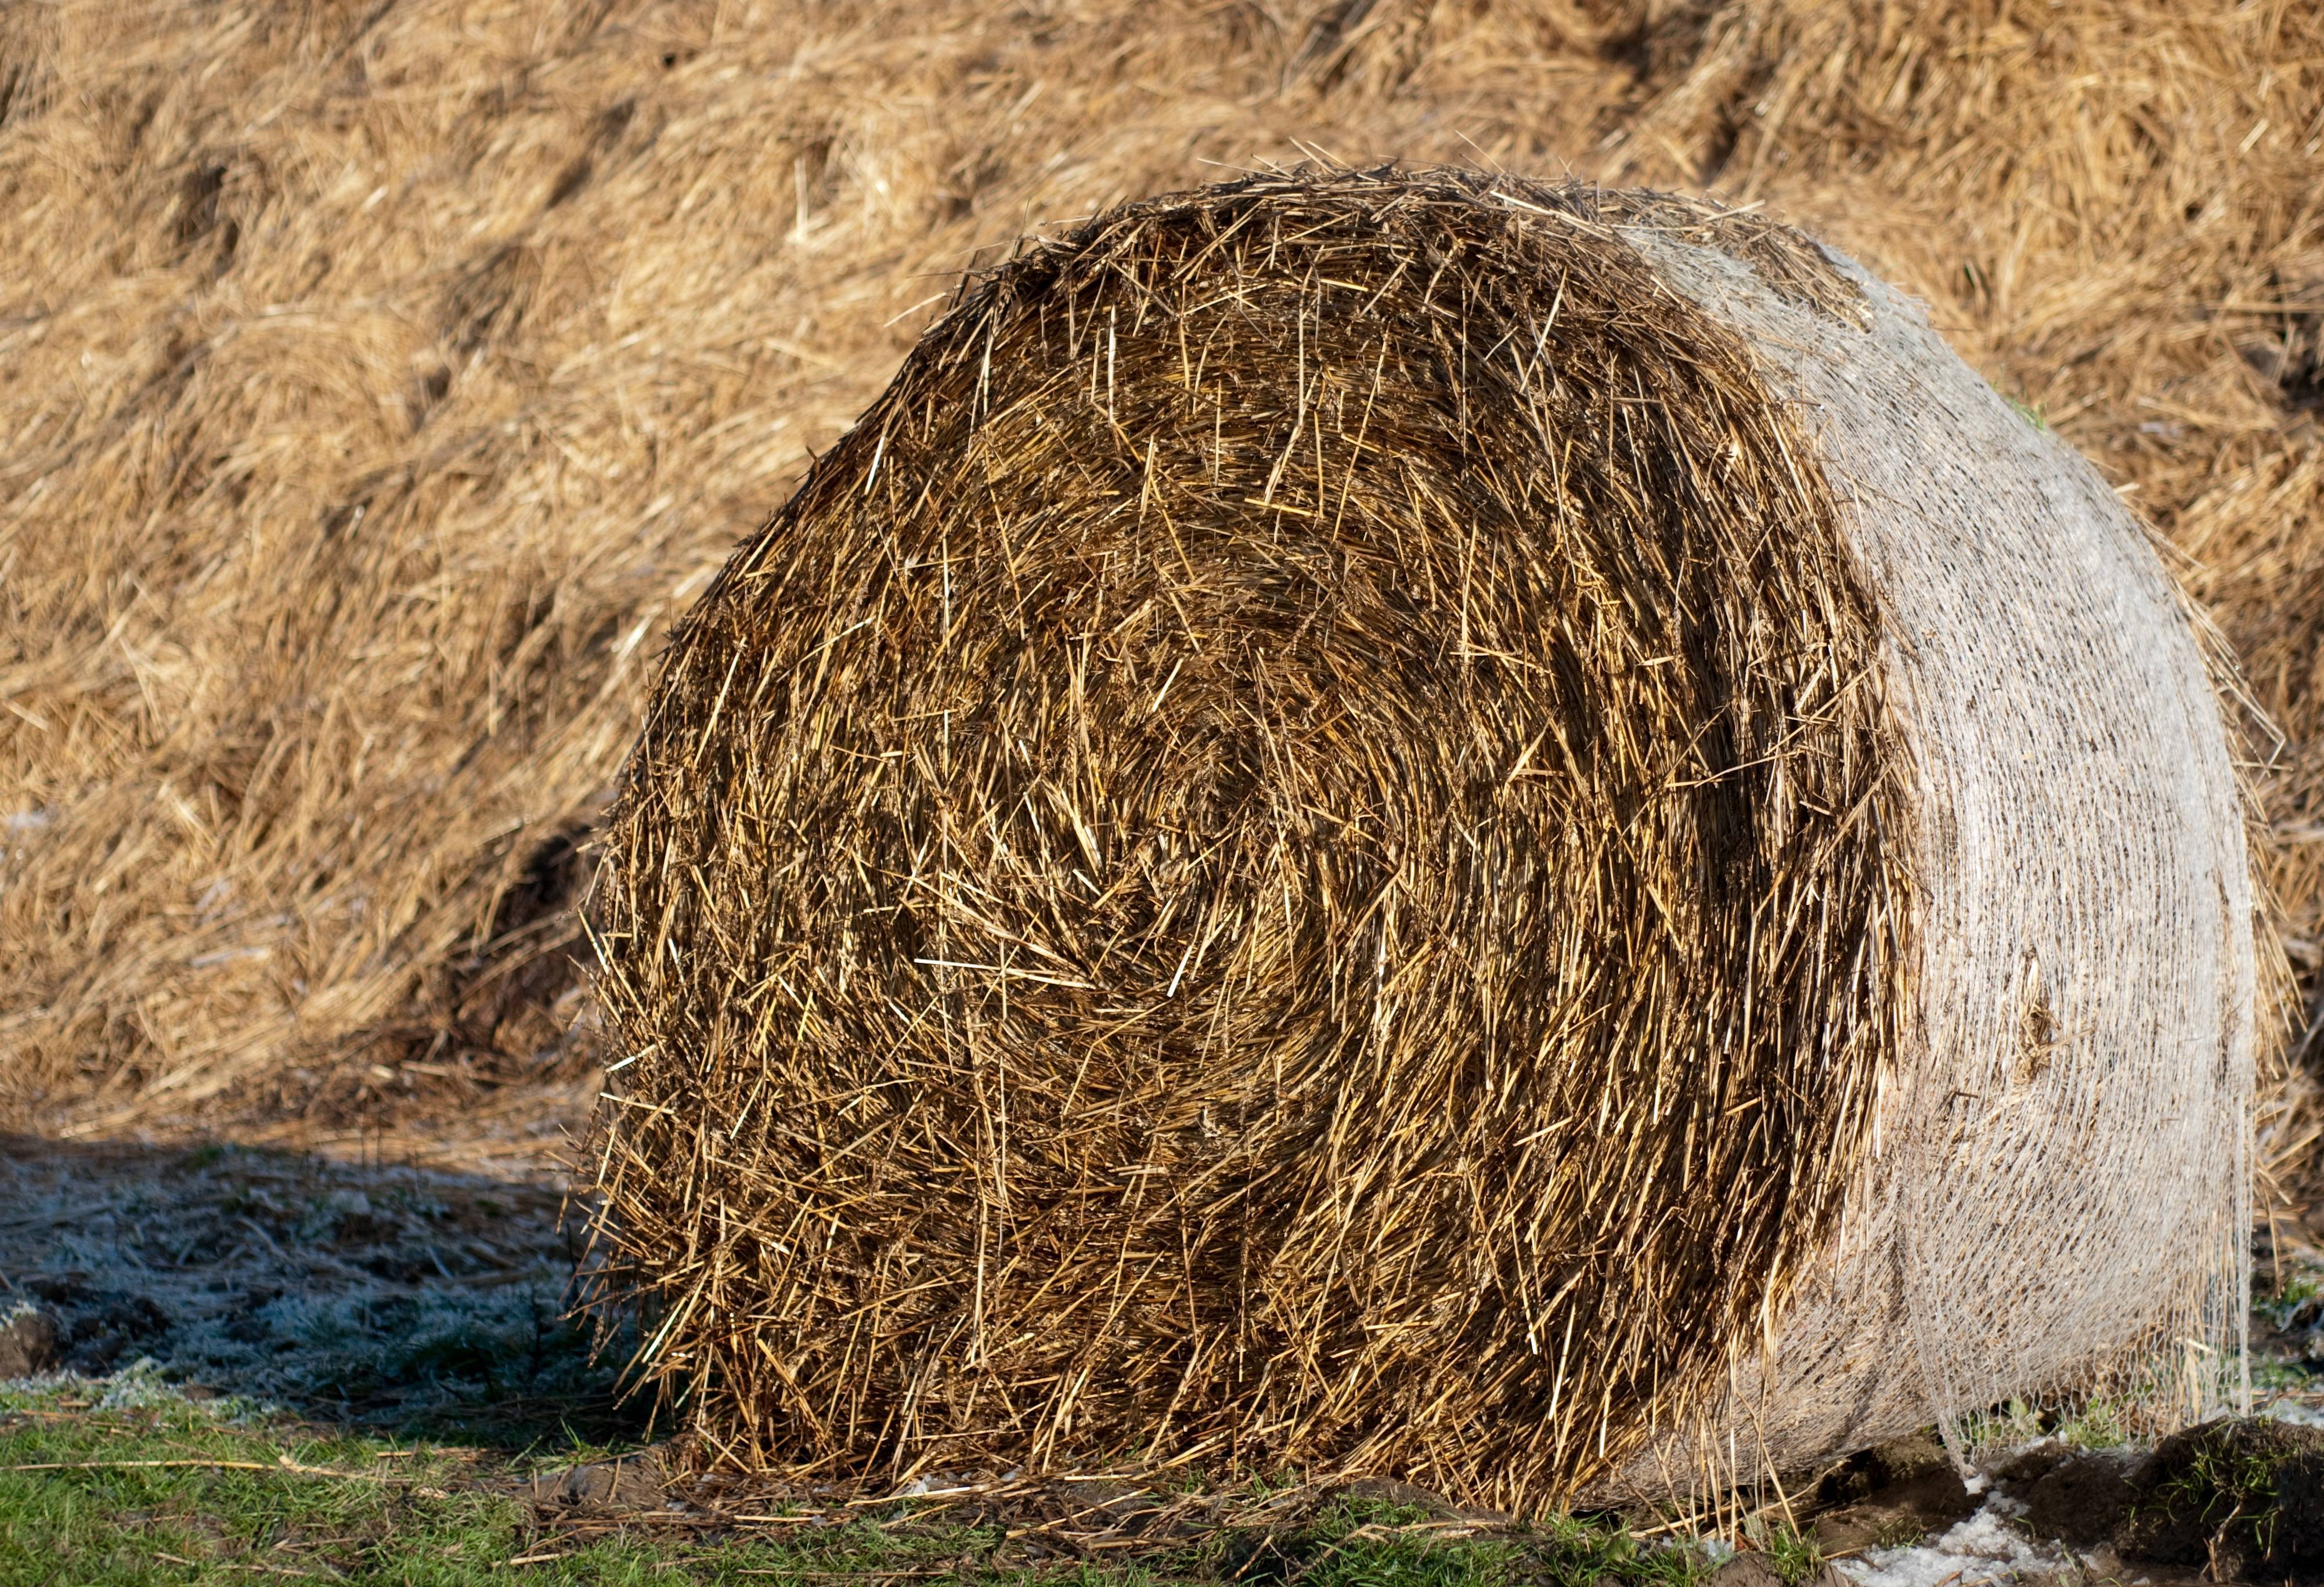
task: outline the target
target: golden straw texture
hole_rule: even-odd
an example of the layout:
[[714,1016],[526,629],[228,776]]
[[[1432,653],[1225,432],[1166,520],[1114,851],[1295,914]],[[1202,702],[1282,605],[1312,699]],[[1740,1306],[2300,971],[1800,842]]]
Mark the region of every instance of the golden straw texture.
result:
[[611,834],[600,934],[614,1026],[633,1059],[604,1148],[611,1287],[650,1286],[668,1308],[653,1370],[693,1392],[696,1431],[737,1460],[1092,1462],[1136,1449],[1410,1469],[1451,1490],[1537,1499],[1630,1453],[1650,1419],[1693,1408],[1830,1226],[1856,1166],[1895,1014],[1905,873],[1870,611],[1821,479],[1732,336],[1661,289],[1612,225],[1643,207],[1779,263],[1787,286],[1847,315],[1858,295],[1810,246],[1752,219],[1457,176],[1255,179],[1116,212],[976,281],[769,529],[738,554],[680,634]]
[[806,1471],[1186,1461],[1391,1473],[1517,1509],[1644,1486],[1721,1488],[2018,1393],[2127,1390],[2161,1423],[2209,1404],[2237,1316],[2259,995],[2242,803],[2201,649],[2141,529],[2078,455],[2003,403],[1892,289],[1780,226],[1662,196],[1386,168],[1263,176],[1120,208],[968,281],[881,398],[717,580],[679,631],[610,827],[595,923],[619,1078],[598,1123],[595,1306],[645,1316],[643,1361],[712,1460]]

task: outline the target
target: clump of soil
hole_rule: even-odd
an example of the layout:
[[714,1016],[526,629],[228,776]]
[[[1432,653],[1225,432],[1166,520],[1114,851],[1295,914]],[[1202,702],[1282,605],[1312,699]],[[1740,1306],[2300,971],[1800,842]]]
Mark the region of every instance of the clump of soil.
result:
[[147,1295],[96,1286],[85,1272],[69,1271],[59,1273],[34,1273],[23,1281],[23,1289],[51,1305],[37,1314],[45,1319],[52,1347],[49,1361],[29,1365],[23,1373],[0,1372],[0,1376],[19,1376],[61,1368],[91,1375],[104,1374],[163,1344],[173,1330],[170,1316]]
[[1712,1572],[1704,1587],[1851,1587],[1850,1580],[1836,1565],[1827,1563],[1817,1566],[1803,1582],[1788,1581],[1777,1564],[1766,1553],[1740,1553]]
[[2036,1536],[2115,1555],[2126,1563],[2199,1568],[2212,1582],[2324,1580],[2324,1431],[2264,1418],[2221,1418],[2174,1435],[2144,1455],[2111,1451],[2072,1451],[2058,1445],[2036,1446],[2003,1466],[1996,1476],[2024,1506],[2022,1524]]
[[2129,1474],[2134,1496],[2119,1544],[2126,1557],[2207,1566],[2215,1580],[2324,1576],[2324,1432],[2266,1419],[2222,1419],[2167,1438]]
[[1818,1547],[1828,1556],[1908,1543],[1969,1517],[1978,1507],[1949,1454],[1931,1433],[1924,1431],[1857,1454],[1820,1479],[1814,1502],[1823,1510],[1812,1524]]
[[2110,1544],[2129,1518],[2135,1495],[2127,1479],[2143,1455],[2132,1450],[2078,1450],[2060,1442],[2045,1441],[2016,1454],[1999,1466],[1995,1477],[2024,1505],[2023,1524],[2038,1536],[2085,1549]]
[[53,1316],[36,1307],[19,1302],[14,1307],[0,1313],[0,1381],[51,1371],[60,1358],[60,1329]]

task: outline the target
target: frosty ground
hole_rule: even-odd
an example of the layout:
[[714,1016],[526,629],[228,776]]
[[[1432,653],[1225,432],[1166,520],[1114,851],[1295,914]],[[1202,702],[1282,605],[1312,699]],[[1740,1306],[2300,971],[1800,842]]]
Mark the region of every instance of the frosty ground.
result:
[[[5,1142],[0,1166],[0,1371],[30,1372],[0,1390],[0,1582],[249,1580],[252,1571],[398,1581],[463,1581],[511,1566],[576,1580],[875,1579],[1036,1576],[1454,1582],[1549,1580],[1684,1582],[1714,1572],[1727,1551],[1643,1519],[1525,1529],[1447,1509],[1409,1491],[1307,1494],[1292,1482],[1259,1483],[1225,1500],[1152,1491],[1118,1482],[1084,1489],[1007,1482],[1010,1473],[946,1473],[906,1493],[664,1489],[656,1475],[650,1409],[619,1394],[620,1339],[604,1352],[565,1313],[582,1226],[564,1191],[554,1118],[427,1154],[399,1137],[348,1138],[326,1151]],[[2018,1522],[2024,1502],[1974,1481],[1983,1505],[1965,1520],[1895,1509],[1858,1537],[1774,1506],[1754,1524],[1775,1581],[1804,1581],[1825,1554],[1858,1587],[1990,1587],[2041,1581],[2172,1581],[2172,1573],[2036,1543]],[[2285,1420],[2323,1421],[2303,1358],[2323,1304],[2310,1252],[2287,1244],[2260,1298],[2262,1402]],[[2043,1436],[2031,1417],[1987,1432],[2003,1452]],[[2077,1444],[2109,1442],[2106,1426],[2052,1428]]]

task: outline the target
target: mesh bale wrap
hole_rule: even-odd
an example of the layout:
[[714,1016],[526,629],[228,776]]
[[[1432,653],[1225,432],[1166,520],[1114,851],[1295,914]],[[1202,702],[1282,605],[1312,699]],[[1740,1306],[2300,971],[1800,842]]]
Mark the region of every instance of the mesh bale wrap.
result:
[[1888,289],[1779,226],[1674,199],[1428,171],[1260,178],[1117,210],[973,281],[769,527],[738,552],[678,637],[610,832],[595,922],[623,1065],[599,1127],[598,1300],[646,1306],[649,1363],[718,1459],[851,1471],[1173,1459],[1396,1472],[1455,1495],[1528,1508],[1618,1482],[1798,1461],[2012,1391],[2188,1378],[2166,1342],[2226,1336],[2254,1035],[2252,917],[2235,783],[2199,650],[2139,530],[2068,448],[2017,419]]

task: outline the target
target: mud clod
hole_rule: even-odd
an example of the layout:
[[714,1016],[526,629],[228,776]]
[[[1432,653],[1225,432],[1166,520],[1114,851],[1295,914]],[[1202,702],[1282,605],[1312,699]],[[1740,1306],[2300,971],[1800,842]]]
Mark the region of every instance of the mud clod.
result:
[[1773,1563],[1762,1553],[1739,1553],[1713,1573],[1708,1579],[1707,1587],[1784,1587],[1781,1576]]
[[2162,1580],[2174,1568],[2211,1582],[2324,1582],[2324,1431],[2264,1418],[2222,1418],[2175,1434],[2142,1456],[2125,1451],[2076,1451],[2060,1444],[2035,1445],[1995,1468],[2002,1491],[2024,1507],[2018,1524],[2039,1539],[2059,1542],[2083,1552],[2101,1576],[2118,1561],[2124,1570]]
[[1855,1454],[1819,1481],[1814,1500],[1826,1510],[1812,1527],[1819,1547],[1830,1555],[1877,1546],[1893,1546],[1942,1528],[1974,1513],[1978,1506],[1948,1454],[1932,1435],[1923,1431]]
[[2128,1476],[2134,1497],[2116,1544],[2126,1558],[2206,1567],[2215,1580],[2324,1576],[2324,1432],[2264,1419],[2222,1419],[2184,1431],[2163,1441]]
[[[1704,1587],[1791,1587],[1773,1560],[1764,1553],[1738,1553],[1710,1575]],[[1854,1587],[1853,1583],[1834,1564],[1825,1563],[1819,1565],[1798,1587]]]
[[54,1316],[40,1307],[20,1303],[0,1317],[0,1381],[28,1377],[52,1370],[60,1361],[61,1331]]
[[2131,1459],[2110,1452],[2071,1453],[2061,1449],[2025,1490],[2026,1524],[2044,1537],[2053,1537],[2077,1546],[2092,1546],[2113,1539],[2130,1518],[2138,1495],[2130,1483]]

